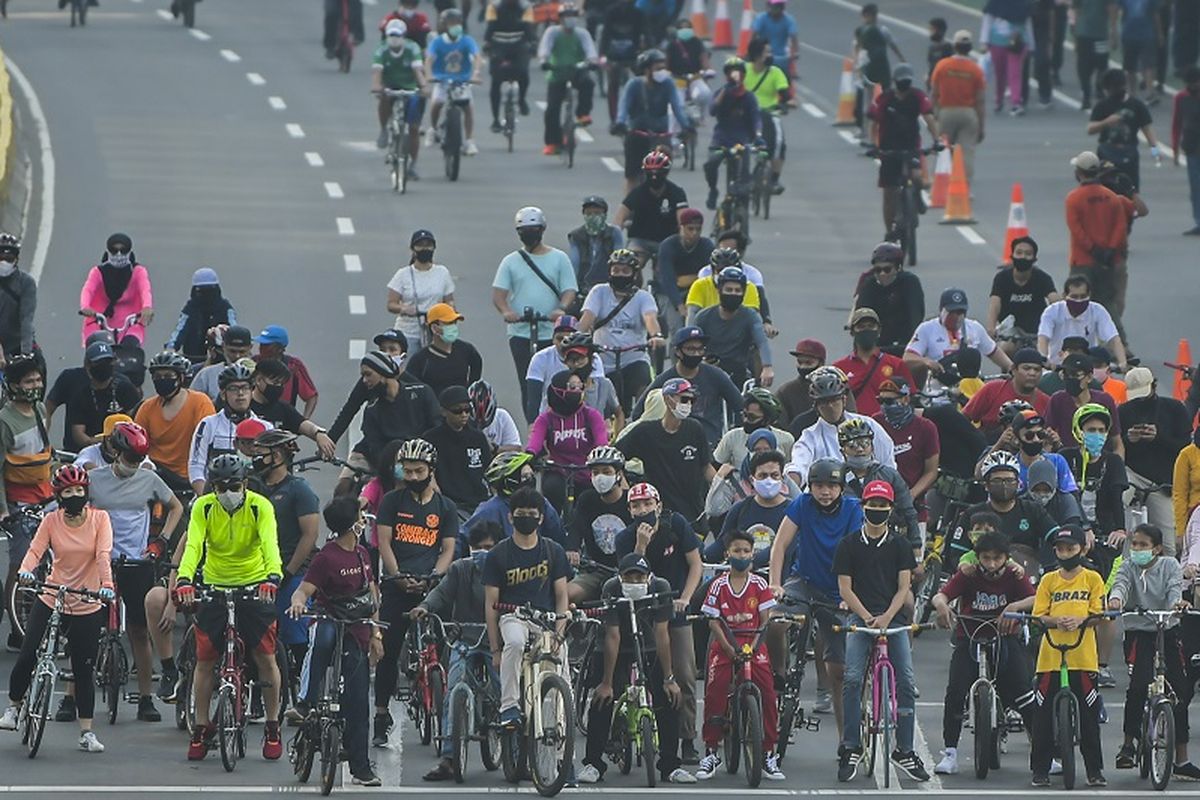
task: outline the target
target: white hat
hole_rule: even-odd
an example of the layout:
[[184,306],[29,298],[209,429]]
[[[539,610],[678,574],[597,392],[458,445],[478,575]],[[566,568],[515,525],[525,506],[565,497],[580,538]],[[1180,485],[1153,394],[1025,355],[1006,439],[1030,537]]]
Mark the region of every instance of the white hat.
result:
[[1094,172],[1098,171],[1101,165],[1099,157],[1093,151],[1083,151],[1070,160],[1070,165],[1084,172]]
[[402,36],[406,35],[407,27],[404,21],[399,19],[392,19],[387,24],[385,28],[385,35],[390,36]]
[[1155,379],[1150,369],[1140,366],[1129,369],[1125,376],[1125,382],[1127,393],[1127,398],[1131,400],[1149,396]]

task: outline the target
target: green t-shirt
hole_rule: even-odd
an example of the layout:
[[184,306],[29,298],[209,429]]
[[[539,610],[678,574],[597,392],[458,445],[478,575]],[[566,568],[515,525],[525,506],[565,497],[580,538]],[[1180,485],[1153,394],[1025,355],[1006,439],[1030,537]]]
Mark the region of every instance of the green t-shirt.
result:
[[772,65],[766,68],[765,74],[755,70],[754,64],[747,61],[744,85],[753,91],[761,110],[766,111],[776,108],[779,104],[780,93],[787,91],[789,84],[786,75],[780,67]]
[[418,88],[414,70],[421,65],[422,57],[421,50],[416,43],[406,39],[403,48],[398,54],[392,52],[386,44],[380,46],[375,52],[373,59],[374,69],[382,69],[382,82],[385,87],[394,90],[413,90]]
[[551,82],[558,83],[564,82],[573,76],[576,65],[585,60],[587,54],[583,43],[578,33],[563,29],[558,33],[553,42],[550,53],[551,74],[550,78]]

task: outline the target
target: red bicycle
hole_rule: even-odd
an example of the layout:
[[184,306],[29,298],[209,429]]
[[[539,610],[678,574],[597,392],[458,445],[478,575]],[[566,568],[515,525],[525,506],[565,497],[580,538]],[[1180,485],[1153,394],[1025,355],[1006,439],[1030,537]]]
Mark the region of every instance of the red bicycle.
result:
[[[197,591],[198,602],[222,602],[227,610],[224,636],[225,644],[224,653],[217,669],[218,684],[215,723],[222,764],[227,772],[233,772],[238,759],[246,757],[246,710],[249,704],[251,684],[245,673],[245,645],[236,629],[236,604],[240,601],[258,602],[257,586],[223,588],[206,588]],[[266,684],[258,682],[259,688],[265,688]]]
[[[95,669],[95,681],[106,707],[109,725],[115,724],[122,699],[135,705],[141,696],[135,692],[127,697],[124,688],[130,677],[129,658],[122,642],[125,631],[125,608],[119,592],[119,582],[114,581],[115,598],[108,603],[107,625],[100,638]],[[122,569],[156,565],[156,561],[143,559],[132,559],[122,556],[111,563],[114,575]]]
[[[422,745],[440,744],[442,737],[442,713],[446,690],[447,676],[446,669],[440,658],[441,647],[446,638],[442,620],[436,614],[428,614],[424,618],[412,621],[411,635],[417,654],[416,672],[409,689],[398,691],[398,698],[407,702],[409,715],[418,728]],[[433,576],[407,576],[427,580]]]

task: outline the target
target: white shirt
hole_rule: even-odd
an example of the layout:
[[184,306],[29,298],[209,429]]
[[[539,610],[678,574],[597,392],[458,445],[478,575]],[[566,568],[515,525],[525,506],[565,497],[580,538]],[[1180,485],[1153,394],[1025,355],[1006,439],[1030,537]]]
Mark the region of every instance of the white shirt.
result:
[[[443,301],[443,297],[454,294],[455,285],[448,268],[439,264],[434,264],[428,269],[419,269],[410,264],[398,268],[386,287],[398,293],[403,302],[415,304],[418,312],[423,314],[432,306]],[[395,328],[403,332],[409,339],[410,348],[413,352],[429,343],[421,339],[423,332],[420,318],[416,316],[398,315],[395,321]]]
[[1109,312],[1100,304],[1094,301],[1089,302],[1087,309],[1078,317],[1071,316],[1064,299],[1049,305],[1043,312],[1038,327],[1037,335],[1046,337],[1049,342],[1047,355],[1052,364],[1056,366],[1060,363],[1061,346],[1064,339],[1071,336],[1087,338],[1089,346],[1101,346],[1119,334]]
[[494,448],[498,448],[506,446],[521,446],[522,443],[518,429],[511,415],[507,410],[501,407],[497,407],[493,421],[490,425],[483,429],[483,433]]
[[[916,329],[906,350],[936,361],[961,349],[958,337],[952,340],[949,332],[939,318],[934,317],[921,323]],[[966,317],[962,323],[966,341],[964,346],[978,350],[982,356],[990,356],[996,349],[997,345],[978,321]]]
[[[108,465],[112,463],[109,459],[105,458],[101,449],[101,443],[96,443],[83,448],[79,452],[73,464],[88,469]],[[140,466],[143,468],[154,469],[154,463],[146,456]]]
[[[194,433],[189,457],[188,480],[192,483],[206,480],[206,470],[211,458],[219,454],[236,452],[236,424],[222,410],[201,420]],[[247,418],[259,420],[269,431],[274,428],[273,424],[258,417],[252,411]]]
[[[819,417],[816,423],[803,431],[793,446],[791,453],[791,462],[784,471],[793,476],[802,488],[806,485],[808,469],[813,462],[822,458],[834,458],[841,461],[843,457],[837,434],[837,427]],[[874,459],[884,465],[895,468],[894,442],[884,428],[872,418],[847,411],[844,416],[848,419],[858,419],[866,421],[873,429]]]
[[[535,380],[541,382],[544,388],[550,385],[550,381],[555,374],[568,369],[555,347],[551,345],[538,351],[531,359],[526,376],[526,380]],[[591,375],[594,378],[600,378],[605,376],[602,362],[599,355],[593,355],[593,367]]]
[[[761,289],[764,285],[764,279],[760,270],[752,265],[742,262],[740,266],[749,282]],[[698,278],[709,277],[712,273],[712,267],[709,265],[702,267],[698,274]]]

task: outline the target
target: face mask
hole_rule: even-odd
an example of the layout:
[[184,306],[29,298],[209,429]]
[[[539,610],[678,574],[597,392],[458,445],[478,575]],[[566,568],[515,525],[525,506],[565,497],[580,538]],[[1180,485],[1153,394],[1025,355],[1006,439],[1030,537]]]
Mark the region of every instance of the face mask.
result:
[[232,514],[241,507],[245,499],[245,490],[231,490],[218,493],[218,501],[228,514]]
[[619,275],[621,276],[610,275],[609,282],[610,288],[616,292],[626,293],[634,288],[634,278],[630,275]]
[[1014,257],[1011,259],[1014,270],[1021,272],[1026,272],[1032,269],[1034,263],[1034,259],[1028,258],[1018,258]]
[[423,494],[430,485],[432,478],[432,474],[429,474],[423,479],[418,480],[414,479],[405,480],[405,486],[415,494]]
[[583,393],[579,391],[567,391],[561,394],[552,387],[547,396],[548,405],[552,411],[563,416],[568,416],[577,412],[583,402]]
[[758,429],[766,427],[765,420],[761,418],[752,420],[748,419],[743,419],[743,430],[748,434]]
[[903,93],[908,91],[912,85],[912,81],[908,80],[900,80],[895,82],[895,85],[897,92]]
[[463,26],[459,24],[448,26],[447,33],[451,39],[458,39],[463,34]]
[[406,8],[402,8],[400,11],[401,16],[411,19],[415,15],[416,11],[415,9]]
[[404,40],[400,37],[392,37],[388,36],[388,45],[389,51],[393,54],[398,54],[402,52],[404,48]]
[[179,380],[173,376],[166,378],[153,379],[153,383],[156,394],[165,399],[171,399],[178,392],[179,386]]
[[693,39],[695,35],[694,29],[689,28],[685,28],[677,30],[677,38],[685,42]]
[[138,465],[131,465],[127,464],[118,458],[113,463],[113,470],[116,475],[123,478],[127,478],[136,474],[139,467]]
[[114,365],[112,361],[104,361],[88,366],[88,374],[95,380],[99,382],[103,382],[111,379],[114,373]]
[[421,263],[429,263],[433,261],[434,249],[421,249],[419,250],[414,250],[414,260]]
[[584,226],[588,233],[594,235],[598,235],[605,229],[606,223],[606,219],[604,214],[587,214],[584,218]]
[[648,594],[649,587],[648,583],[640,583],[626,582],[622,581],[621,584],[623,595],[630,600],[637,601],[645,598]]
[[1134,564],[1140,567],[1146,567],[1154,560],[1155,556],[1153,550],[1130,550],[1130,558]]
[[678,402],[673,410],[673,413],[677,419],[682,420],[687,419],[692,414],[692,403]]
[[442,339],[447,343],[451,344],[458,340],[459,336],[459,328],[457,324],[453,323],[442,324],[441,333]]
[[126,268],[130,266],[131,262],[131,258],[129,253],[108,253],[107,263],[112,266],[119,268]]
[[849,468],[858,472],[865,470],[874,462],[873,456],[857,455],[855,456],[846,456],[845,462]]
[[1078,553],[1067,558],[1057,558],[1058,563],[1062,569],[1069,571],[1074,569],[1082,563],[1083,557],[1082,553]]
[[10,275],[15,271],[16,267],[15,263],[10,261],[0,261],[0,277],[6,277]]
[[885,418],[891,425],[898,428],[907,425],[915,416],[915,410],[909,405],[895,403],[895,404],[884,406],[883,411]]
[[665,69],[661,69],[652,71],[652,77],[655,82],[665,82],[670,78],[671,74],[669,70]]
[[268,453],[266,454],[259,454],[252,457],[252,469],[257,473],[263,473],[268,471],[274,467],[272,454]]
[[567,30],[573,30],[576,25],[576,20],[571,17],[567,17],[562,20],[563,27]]
[[865,519],[871,524],[875,526],[880,526],[885,524],[890,517],[891,509],[879,509],[865,508],[864,513]]
[[743,305],[744,299],[744,295],[728,294],[720,294],[720,302],[721,308],[731,312],[736,310]]
[[1015,498],[1017,490],[1015,486],[1007,485],[1001,486],[989,486],[987,491],[990,499],[1000,503],[1007,503]]
[[540,524],[540,519],[535,516],[514,516],[512,521],[514,529],[518,532],[524,535],[529,535],[535,532]]
[[267,404],[273,404],[281,399],[284,388],[282,385],[268,384],[262,389],[262,393]]
[[481,550],[474,550],[469,553],[474,565],[478,569],[482,569],[489,551],[480,549]]
[[1043,507],[1047,507],[1054,498],[1056,493],[1052,491],[1050,492],[1030,492],[1030,496]]
[[806,379],[817,367],[797,367],[797,374],[800,379]]
[[1071,378],[1063,377],[1062,381],[1065,390],[1072,395],[1078,395],[1084,390],[1086,383],[1086,379],[1080,378]]
[[646,175],[646,181],[651,188],[660,189],[665,185],[667,178],[666,174],[662,172],[656,172]]
[[1036,441],[1030,442],[1022,440],[1020,444],[1020,449],[1024,455],[1033,456],[1040,454],[1043,450],[1043,443],[1040,441]]
[[541,229],[523,229],[517,232],[521,241],[527,248],[532,249],[539,245],[542,241],[543,233]]
[[596,492],[602,495],[607,493],[615,487],[618,479],[616,475],[597,474],[593,474],[591,478],[592,485]]
[[853,337],[854,344],[861,350],[868,351],[872,351],[878,343],[880,336],[880,331],[871,329],[854,332]]
[[768,500],[773,499],[781,493],[783,485],[781,480],[773,478],[754,479],[753,484],[754,491],[761,497]]
[[741,558],[729,557],[727,560],[732,570],[736,572],[745,572],[751,568],[753,561],[751,558]]
[[1071,315],[1077,317],[1083,314],[1089,306],[1090,300],[1080,300],[1066,299],[1065,301],[1069,312]]
[[678,360],[681,365],[689,370],[697,368],[703,360],[703,356],[694,354],[682,354],[678,356]]
[[633,522],[635,529],[642,524],[646,524],[652,527],[656,527],[658,522],[658,512],[654,511],[645,514],[639,515],[633,517]]
[[1094,458],[1099,456],[1102,452],[1107,440],[1107,434],[1099,432],[1083,432],[1083,444],[1088,454]]
[[59,504],[69,516],[79,516],[88,502],[87,494],[80,496],[60,497]]

